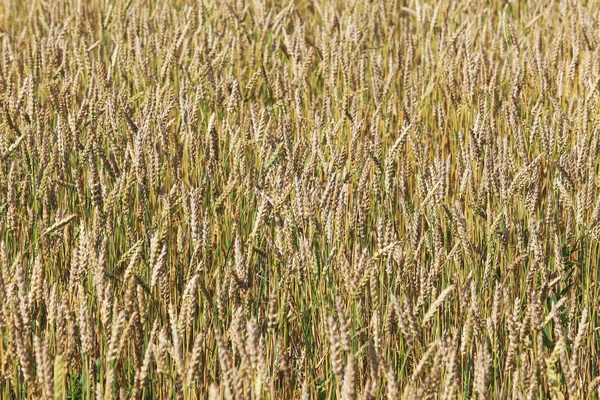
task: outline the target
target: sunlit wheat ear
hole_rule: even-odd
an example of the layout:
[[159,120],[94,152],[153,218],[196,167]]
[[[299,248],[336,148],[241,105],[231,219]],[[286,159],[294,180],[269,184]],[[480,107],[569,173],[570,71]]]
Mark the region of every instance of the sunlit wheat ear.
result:
[[328,318],[329,331],[330,353],[331,364],[337,379],[341,380],[344,375],[344,368],[341,350],[340,342],[340,338],[337,325],[333,317]]
[[44,369],[45,365],[48,356],[45,348],[42,347],[39,337],[34,336],[33,341],[33,346],[35,353],[35,357],[37,370],[36,372],[38,384],[41,388],[41,390],[44,396],[48,396],[50,394],[51,397],[53,397],[53,391],[48,392],[48,388],[45,384],[46,379],[51,381],[50,377],[46,377],[46,372]]
[[444,302],[445,299],[450,295],[453,290],[453,286],[451,285],[442,291],[436,300],[430,305],[429,309],[425,315],[422,324],[425,325],[433,319],[437,312],[439,308]]
[[352,400],[356,398],[356,378],[355,361],[354,357],[351,353],[348,358],[347,364],[345,368],[343,381],[342,388],[342,399],[347,400]]
[[475,375],[474,388],[478,394],[480,398],[484,399],[488,398],[488,387],[490,380],[490,375],[489,375],[492,364],[492,357],[489,353],[487,347],[487,343],[481,343],[477,351]]
[[217,385],[213,383],[211,383],[209,387],[209,397],[208,395],[209,400],[218,400],[220,399],[219,394],[219,390]]

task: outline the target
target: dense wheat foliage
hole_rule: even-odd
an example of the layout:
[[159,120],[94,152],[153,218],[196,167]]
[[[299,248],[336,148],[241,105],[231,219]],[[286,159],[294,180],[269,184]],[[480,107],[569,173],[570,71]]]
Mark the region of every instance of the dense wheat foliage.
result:
[[0,393],[2,399],[534,399],[597,398],[600,385],[600,91],[600,0],[499,1],[339,0],[60,0],[3,0],[0,9]]

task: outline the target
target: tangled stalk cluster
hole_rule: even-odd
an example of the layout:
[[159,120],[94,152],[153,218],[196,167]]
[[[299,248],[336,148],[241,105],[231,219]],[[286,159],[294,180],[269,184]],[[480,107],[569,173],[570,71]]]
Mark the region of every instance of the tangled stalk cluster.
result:
[[66,0],[4,1],[0,6],[0,395],[4,399],[484,399],[597,398],[600,385],[599,279],[600,275],[600,113],[600,4],[597,0],[451,1],[389,0]]

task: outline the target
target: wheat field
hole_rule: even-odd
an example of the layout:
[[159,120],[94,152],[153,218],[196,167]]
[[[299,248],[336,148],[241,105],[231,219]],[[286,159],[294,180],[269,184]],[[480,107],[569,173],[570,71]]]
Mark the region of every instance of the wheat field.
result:
[[486,1],[360,0],[2,0],[0,8],[0,399],[321,399],[598,399],[600,386],[600,0]]

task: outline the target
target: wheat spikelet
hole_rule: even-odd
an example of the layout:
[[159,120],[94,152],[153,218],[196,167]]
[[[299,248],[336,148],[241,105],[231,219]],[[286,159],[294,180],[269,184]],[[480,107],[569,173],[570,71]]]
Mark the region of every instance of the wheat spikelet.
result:
[[422,325],[426,325],[427,323],[431,321],[436,314],[439,308],[444,302],[445,300],[450,294],[453,290],[453,285],[450,285],[442,291],[435,301],[431,304],[428,310],[424,315]]

